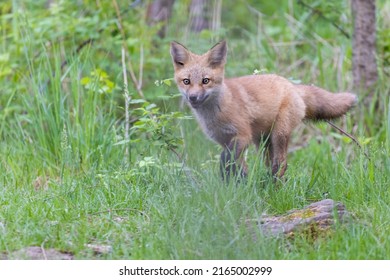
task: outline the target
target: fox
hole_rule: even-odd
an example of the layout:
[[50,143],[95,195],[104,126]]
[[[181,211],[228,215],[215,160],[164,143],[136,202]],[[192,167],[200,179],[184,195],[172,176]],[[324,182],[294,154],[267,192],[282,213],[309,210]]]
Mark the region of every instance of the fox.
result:
[[205,53],[200,55],[193,53],[183,45],[175,41],[170,43],[170,50],[174,71],[174,80],[179,90],[188,104],[205,134],[212,140],[222,146],[223,150],[220,157],[220,170],[223,178],[238,175],[244,177],[249,173],[244,153],[252,142],[257,148],[264,147],[266,163],[275,179],[282,178],[287,168],[287,157],[289,140],[293,130],[301,123],[307,120],[329,120],[341,117],[357,104],[357,97],[354,93],[344,92],[335,94],[313,85],[296,84],[281,76],[274,74],[249,75],[239,77],[225,78],[224,72],[227,59],[227,41],[223,40],[215,45]]

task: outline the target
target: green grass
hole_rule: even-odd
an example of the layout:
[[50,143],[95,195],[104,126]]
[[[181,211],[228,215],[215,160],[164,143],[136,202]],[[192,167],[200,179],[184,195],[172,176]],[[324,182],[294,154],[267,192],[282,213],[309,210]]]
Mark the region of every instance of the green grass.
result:
[[[11,251],[28,246],[44,246],[74,253],[76,258],[139,259],[328,259],[388,259],[390,250],[389,226],[390,208],[388,151],[383,147],[370,146],[372,161],[367,160],[352,144],[336,143],[343,148],[341,152],[335,152],[333,143],[310,141],[307,147],[290,155],[290,165],[284,182],[274,185],[256,156],[250,157],[251,175],[246,183],[225,185],[221,181],[213,157],[207,162],[207,156],[217,153],[212,144],[199,135],[188,138],[188,153],[191,157],[191,168],[196,181],[194,186],[184,172],[173,164],[176,160],[174,156],[163,151],[160,156],[161,166],[155,165],[139,169],[128,168],[124,165],[93,167],[76,173],[72,170],[64,170],[61,178],[43,171],[42,160],[31,154],[31,147],[2,146],[2,154],[6,155],[1,164],[0,220],[4,226],[0,239],[1,251]],[[337,227],[330,236],[313,241],[300,235],[293,239],[265,237],[249,228],[246,221],[258,218],[264,213],[280,214],[290,209],[302,207],[313,201],[328,198],[343,202],[353,215],[349,224]],[[98,257],[86,248],[86,244],[112,245],[112,253]],[[35,182],[38,176],[42,177],[41,185]],[[200,154],[197,145],[203,147]]]
[[[167,42],[158,40],[163,52],[155,54],[146,66],[145,96],[152,96],[161,109],[152,116],[143,116],[145,123],[157,126],[155,130],[131,130],[131,143],[123,144],[124,115],[120,59],[112,61],[113,52],[93,46],[77,54],[64,52],[63,45],[54,43],[49,50],[43,38],[30,38],[28,28],[14,17],[13,27],[24,40],[19,51],[25,62],[18,61],[17,74],[0,82],[6,93],[0,100],[0,252],[7,253],[30,246],[41,246],[71,253],[78,259],[390,259],[390,115],[389,90],[385,74],[376,88],[376,96],[380,101],[380,108],[358,106],[354,112],[336,123],[357,136],[369,154],[369,160],[357,146],[340,136],[326,124],[304,124],[294,133],[290,146],[298,148],[289,155],[289,167],[284,179],[275,184],[261,159],[261,153],[251,148],[248,154],[249,176],[245,182],[225,184],[220,179],[218,157],[221,149],[206,138],[194,120],[170,120],[162,126],[164,110],[177,110],[178,99],[158,100],[155,96],[178,93],[175,87],[155,87],[152,82],[172,76]],[[333,91],[347,88],[350,83],[350,46],[345,38],[330,39],[325,43],[317,37],[333,32],[324,29],[308,36],[299,21],[291,26],[282,24],[278,30],[266,29],[277,33],[273,39],[288,43],[269,47],[272,42],[249,29],[242,33],[249,40],[229,39],[228,75],[245,74],[264,68],[307,83],[315,82]],[[300,234],[294,238],[262,236],[252,222],[264,214],[278,215],[325,198],[330,198],[343,203],[351,214],[349,223],[335,226],[329,235],[314,240]],[[107,76],[118,85],[109,93],[97,93],[104,83],[90,72],[107,67]],[[112,247],[111,253],[96,255],[87,244],[108,245]],[[178,135],[183,135],[183,143],[175,147],[164,144],[173,143]],[[202,34],[199,48],[207,48],[209,40]],[[266,17],[258,21],[272,24],[278,19]],[[135,103],[130,115],[141,117]],[[287,47],[291,41],[302,40],[298,47]],[[90,77],[89,89],[81,82],[83,77]],[[65,70],[60,67],[64,59],[69,60]],[[130,156],[125,156],[125,144],[130,148]],[[38,56],[30,47],[39,45]],[[153,70],[166,76],[153,76]],[[295,17],[302,21],[308,14]],[[186,163],[173,152],[173,147]],[[112,49],[119,52],[117,46],[113,43]],[[310,51],[317,44],[321,44],[318,49]],[[340,49],[338,41],[347,47]],[[138,99],[136,93],[132,92],[133,99]],[[196,37],[190,44],[197,45]]]

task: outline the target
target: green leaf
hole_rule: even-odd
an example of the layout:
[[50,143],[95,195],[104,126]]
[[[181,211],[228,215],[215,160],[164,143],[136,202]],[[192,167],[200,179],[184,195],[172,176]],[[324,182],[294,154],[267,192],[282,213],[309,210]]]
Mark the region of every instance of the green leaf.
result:
[[138,44],[139,44],[139,39],[137,38],[130,38],[126,40],[127,45],[130,46],[134,46]]
[[362,146],[364,146],[368,144],[372,141],[373,138],[371,137],[362,137],[358,139],[360,140],[359,141]]
[[105,80],[106,85],[111,91],[113,89],[115,85],[114,82],[111,81],[107,79],[108,80]]
[[152,103],[152,104],[149,105],[144,109],[149,110],[150,110],[157,107],[157,105]]
[[90,84],[91,81],[90,77],[83,77],[80,81],[81,84],[84,85]]
[[0,62],[8,62],[10,58],[10,54],[8,53],[2,53],[4,54],[0,54]]
[[169,79],[162,80],[162,82],[168,86],[171,86],[172,83],[172,79],[173,78]]
[[129,102],[129,104],[137,104],[143,103],[147,102],[143,99],[131,99]]

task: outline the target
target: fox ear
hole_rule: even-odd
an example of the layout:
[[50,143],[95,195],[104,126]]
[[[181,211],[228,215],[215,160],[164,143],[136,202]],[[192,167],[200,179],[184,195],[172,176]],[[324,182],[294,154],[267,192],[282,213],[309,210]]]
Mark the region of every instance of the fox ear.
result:
[[175,67],[179,67],[184,66],[184,64],[188,61],[189,57],[189,52],[184,46],[177,42],[173,41],[172,43],[171,41],[170,53]]
[[225,40],[222,41],[218,43],[209,50],[208,55],[208,61],[211,67],[215,67],[222,66],[226,63],[227,49],[227,44]]

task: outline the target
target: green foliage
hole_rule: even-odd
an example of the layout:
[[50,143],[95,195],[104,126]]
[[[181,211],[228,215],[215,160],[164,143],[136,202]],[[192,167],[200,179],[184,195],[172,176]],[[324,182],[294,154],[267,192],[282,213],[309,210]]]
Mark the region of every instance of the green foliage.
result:
[[180,112],[161,113],[159,108],[155,104],[151,104],[142,100],[132,100],[132,104],[137,104],[143,101],[143,105],[135,110],[134,114],[139,114],[139,119],[133,124],[132,130],[135,135],[133,142],[137,143],[143,140],[143,135],[147,137],[149,145],[154,145],[160,148],[164,148],[168,150],[174,150],[181,146],[183,142],[181,138],[175,135],[175,126],[176,120],[189,119]]
[[[220,179],[218,168],[219,148],[207,140],[185,108],[181,109],[172,75],[173,71],[169,54],[169,40],[177,40],[200,52],[206,51],[217,40],[227,37],[229,46],[227,75],[278,73],[297,83],[316,83],[335,92],[351,88],[351,42],[334,24],[351,34],[351,23],[348,1],[304,1],[309,7],[302,5],[301,1],[222,1],[221,29],[192,34],[188,30],[188,1],[176,1],[165,39],[156,35],[161,25],[149,26],[145,20],[146,5],[130,6],[127,1],[118,1],[120,20],[112,1],[30,1],[0,1],[0,192],[0,252],[9,252],[28,246],[44,246],[70,252],[77,258],[142,259],[388,259],[390,250],[389,228],[390,132],[390,110],[388,76],[388,52],[389,4],[378,0],[378,58],[383,67],[375,96],[381,106],[357,107],[355,113],[336,123],[348,131],[352,131],[369,154],[370,160],[347,138],[333,131],[325,124],[308,124],[295,131],[291,144],[295,151],[289,155],[289,167],[285,180],[275,185],[261,159],[263,155],[251,148],[247,154],[250,171],[247,181],[225,185]],[[295,240],[265,237],[248,226],[248,221],[254,221],[264,213],[280,214],[324,197],[344,202],[354,218],[353,222],[344,226],[336,226],[330,237],[313,241],[298,236]],[[125,103],[121,47],[125,46],[129,86],[129,137],[126,138]],[[85,244],[112,245],[112,252],[105,255],[95,255]]]
[[86,90],[90,90],[96,92],[100,94],[111,93],[113,90],[115,85],[114,84],[109,78],[107,73],[100,69],[96,69],[95,71],[92,71],[90,76],[83,77],[80,82],[84,86]]

